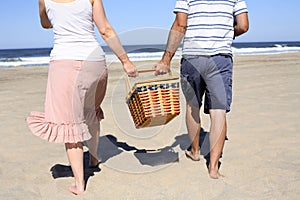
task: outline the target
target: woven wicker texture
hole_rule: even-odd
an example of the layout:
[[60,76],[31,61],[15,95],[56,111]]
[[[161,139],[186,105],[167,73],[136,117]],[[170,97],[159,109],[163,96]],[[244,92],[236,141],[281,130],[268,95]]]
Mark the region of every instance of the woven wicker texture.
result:
[[[149,127],[154,126],[165,125],[175,117],[180,114],[179,87],[179,76],[173,76],[170,72],[170,76],[166,78],[160,78],[137,82],[133,86],[126,99],[133,121],[137,129],[138,128]],[[148,72],[152,72],[154,70],[143,70],[138,73]],[[130,88],[130,84],[127,76],[127,88]]]

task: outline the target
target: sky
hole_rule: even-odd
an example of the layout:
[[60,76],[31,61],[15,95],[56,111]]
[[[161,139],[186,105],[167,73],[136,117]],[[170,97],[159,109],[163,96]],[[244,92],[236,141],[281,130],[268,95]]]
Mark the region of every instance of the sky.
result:
[[[103,0],[103,2],[108,19],[120,37],[123,44],[144,44],[153,43],[151,44],[165,43],[167,32],[170,28],[174,20],[174,16],[173,10],[176,0]],[[300,17],[300,0],[246,0],[249,12],[249,16],[250,28],[248,32],[235,40],[235,42],[254,42],[287,41],[300,41],[300,27],[299,23]],[[48,47],[52,47],[53,39],[53,32],[42,28],[39,21],[38,0],[3,0],[0,5],[0,49],[33,48]],[[103,42],[98,33],[97,34],[99,41]]]

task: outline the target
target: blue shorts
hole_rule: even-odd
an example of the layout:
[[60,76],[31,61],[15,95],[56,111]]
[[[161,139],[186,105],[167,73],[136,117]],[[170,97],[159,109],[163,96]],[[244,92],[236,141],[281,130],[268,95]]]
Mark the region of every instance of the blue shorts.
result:
[[202,99],[205,93],[204,112],[208,114],[210,109],[219,109],[226,110],[226,112],[230,112],[230,107],[232,100],[232,73],[233,63],[231,55],[216,55],[214,56],[184,56],[181,61],[181,84],[182,90],[186,99],[187,103],[195,107],[201,108],[202,104]]

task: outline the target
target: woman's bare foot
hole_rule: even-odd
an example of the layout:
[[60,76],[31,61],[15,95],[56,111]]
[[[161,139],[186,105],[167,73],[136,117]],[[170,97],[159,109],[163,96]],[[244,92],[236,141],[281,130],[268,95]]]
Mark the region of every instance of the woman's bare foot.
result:
[[90,154],[90,158],[89,167],[98,167],[98,166],[102,161],[98,159],[91,155]]
[[199,161],[200,159],[200,157],[198,153],[194,154],[190,151],[186,150],[185,151],[186,157],[187,157],[194,161]]
[[84,187],[70,186],[69,189],[70,192],[76,195],[79,195],[83,193],[84,191]]

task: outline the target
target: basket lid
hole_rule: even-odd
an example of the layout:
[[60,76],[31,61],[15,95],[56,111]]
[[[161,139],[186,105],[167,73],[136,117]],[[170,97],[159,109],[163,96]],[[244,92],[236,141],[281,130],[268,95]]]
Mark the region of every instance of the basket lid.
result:
[[179,87],[179,76],[171,76],[163,78],[158,78],[146,80],[136,82],[132,87],[130,91],[128,93],[126,97],[126,101],[128,102],[134,93],[137,92],[137,88],[146,87],[146,88],[150,87],[154,85],[171,84],[178,83],[178,86],[176,87]]

